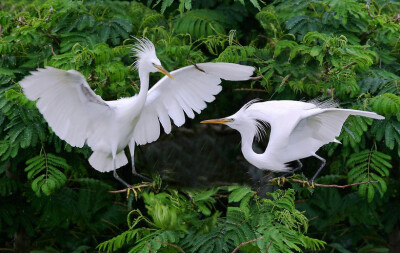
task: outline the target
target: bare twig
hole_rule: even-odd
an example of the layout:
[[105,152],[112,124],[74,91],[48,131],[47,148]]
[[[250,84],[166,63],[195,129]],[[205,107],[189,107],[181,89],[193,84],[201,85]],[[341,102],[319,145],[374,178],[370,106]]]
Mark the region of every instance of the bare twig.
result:
[[49,21],[51,16],[53,12],[53,8],[51,5],[49,9],[49,14],[45,20],[46,22]]
[[265,253],[267,253],[272,243],[272,242],[271,240],[266,250],[265,249]]
[[289,79],[290,78],[292,74],[291,73],[289,74],[283,78],[283,79],[279,87],[283,86]]
[[148,248],[150,253],[152,253],[152,250],[150,246],[147,241],[145,241],[146,245]]
[[140,89],[136,82],[132,80],[130,80],[132,85],[138,90]]
[[[358,63],[354,62],[350,62],[350,63],[342,67],[342,69],[347,69],[352,66]],[[333,73],[333,71],[329,66],[326,71],[327,74],[329,75]],[[340,71],[335,69],[334,68],[336,74],[337,73]]]
[[238,89],[234,89],[234,91],[246,91],[261,92],[265,92],[267,91],[263,89],[259,89],[245,88],[236,88]]
[[[106,219],[102,218],[100,220],[105,223],[117,229],[119,233],[120,231],[121,233],[121,228],[117,226],[110,221]],[[115,230],[111,228],[110,228],[114,233],[115,231]]]
[[1,31],[2,33],[2,26],[0,24],[0,38],[2,36]]
[[257,76],[253,77],[250,77],[249,80],[257,80],[262,79],[263,76]]
[[[314,183],[313,185],[316,187],[331,188],[338,188],[342,189],[353,186],[365,184],[372,183],[378,183],[378,181],[367,181],[363,182],[356,183],[344,185],[338,185],[334,184],[330,185]],[[291,181],[300,183],[305,184],[310,184],[310,182],[303,180],[290,178],[286,178],[287,181]],[[272,179],[268,182],[272,182],[277,179]]]
[[198,65],[191,60],[190,53],[188,56],[188,61],[198,70],[204,73],[205,73],[204,69],[200,68]]
[[342,67],[342,69],[346,69],[358,63],[354,62],[350,62],[350,63]]
[[53,56],[56,56],[56,53],[55,53],[53,48],[51,44],[50,46],[51,52]]
[[254,239],[244,242],[243,242],[236,247],[231,253],[234,253],[238,251],[241,247],[245,245],[253,242],[256,241],[263,239],[265,237],[261,237]]
[[185,253],[185,252],[182,248],[177,245],[170,243],[162,241],[156,240],[154,240],[160,243],[168,245],[175,248],[181,252],[181,253]]
[[192,63],[196,69],[204,73],[206,72],[195,63]]
[[258,35],[258,37],[262,38],[268,41],[269,42],[271,42],[273,40],[268,37],[264,35]]
[[[368,39],[365,44],[367,46],[368,46],[368,45],[370,41],[370,39]],[[362,48],[365,50],[367,47],[366,47]]]
[[[126,188],[124,189],[112,191],[107,191],[110,193],[116,194],[119,193],[126,192],[132,188]],[[149,184],[142,184],[140,185],[134,185],[133,188],[137,188],[148,187],[152,186]]]

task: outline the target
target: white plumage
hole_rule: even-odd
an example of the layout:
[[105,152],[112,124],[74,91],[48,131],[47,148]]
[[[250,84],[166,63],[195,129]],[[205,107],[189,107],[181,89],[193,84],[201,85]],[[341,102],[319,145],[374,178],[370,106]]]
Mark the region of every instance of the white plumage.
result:
[[[283,100],[281,101],[273,101],[261,102],[251,101],[241,108],[238,112],[231,116],[221,119],[201,121],[202,123],[225,124],[240,132],[242,139],[242,151],[245,158],[252,164],[260,169],[278,172],[287,172],[292,170],[286,165],[289,162],[312,156],[316,157],[322,161],[322,165],[312,179],[316,177],[325,164],[325,160],[316,154],[317,150],[324,145],[330,142],[338,142],[335,137],[339,136],[343,125],[349,115],[355,115],[378,119],[384,119],[384,117],[373,112],[346,109],[332,108],[335,104],[328,101],[320,103],[315,101],[311,103],[298,101]],[[264,153],[258,154],[253,151],[252,146],[254,137],[260,138],[266,132],[258,121],[262,121],[270,125],[271,130],[268,145]]]
[[[73,146],[82,147],[85,143],[92,148],[93,153],[89,160],[90,164],[97,170],[104,172],[115,170],[128,162],[123,150],[128,144],[133,159],[135,143],[141,145],[158,140],[161,131],[160,123],[167,134],[171,132],[171,118],[175,125],[180,126],[185,123],[185,114],[190,118],[194,118],[194,112],[199,113],[206,107],[206,102],[212,102],[221,90],[221,79],[236,81],[248,80],[254,71],[253,67],[229,63],[201,63],[196,66],[191,65],[168,73],[162,68],[152,43],[146,39],[139,39],[133,50],[137,58],[135,65],[139,72],[141,87],[139,94],[129,98],[124,98],[114,101],[105,101],[92,91],[82,74],[74,70],[65,71],[49,67],[32,72],[30,76],[25,77],[20,83],[28,99],[33,100],[38,100],[37,106],[52,129],[59,137]],[[159,71],[167,75],[149,90],[149,73]],[[132,165],[133,173],[137,174],[133,165]],[[115,172],[114,176],[118,177]]]

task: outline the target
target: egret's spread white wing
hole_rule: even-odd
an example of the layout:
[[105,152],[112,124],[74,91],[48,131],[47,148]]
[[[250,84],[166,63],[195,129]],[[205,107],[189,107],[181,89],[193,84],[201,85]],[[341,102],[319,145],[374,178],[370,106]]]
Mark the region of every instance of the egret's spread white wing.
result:
[[55,133],[61,138],[73,146],[82,147],[87,139],[88,139],[94,134],[96,125],[101,123],[100,121],[112,115],[112,108],[99,96],[92,91],[82,74],[74,70],[65,71],[49,67],[43,69],[39,69],[27,77],[23,79],[20,83],[27,98],[31,100],[38,100],[37,107]]
[[212,102],[217,94],[223,89],[220,85],[222,79],[234,81],[248,80],[253,73],[254,67],[230,63],[201,63],[196,66],[192,65],[170,72],[175,79],[173,80],[167,77],[163,77],[155,86],[150,89],[145,105],[134,131],[133,139],[137,144],[142,145],[157,140],[160,135],[160,121],[167,135],[171,130],[171,123],[170,119],[171,117],[175,125],[180,126],[185,122],[185,114],[190,118],[194,118],[194,112],[199,113],[207,106],[205,102]]
[[313,149],[314,152],[322,146],[331,142],[338,142],[336,139],[340,134],[343,125],[349,115],[355,115],[378,119],[384,119],[384,117],[373,112],[346,109],[332,108],[320,109],[310,110],[310,114],[305,116],[297,125],[293,130],[289,138],[289,146],[295,147],[303,142]]

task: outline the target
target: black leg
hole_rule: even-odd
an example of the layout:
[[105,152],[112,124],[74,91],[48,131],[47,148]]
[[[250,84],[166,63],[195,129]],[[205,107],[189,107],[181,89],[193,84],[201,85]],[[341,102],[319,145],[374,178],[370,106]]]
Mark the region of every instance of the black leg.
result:
[[326,164],[326,160],[323,158],[315,154],[314,156],[320,160],[322,161],[322,163],[320,167],[314,175],[311,180],[312,183],[314,180],[325,166]]

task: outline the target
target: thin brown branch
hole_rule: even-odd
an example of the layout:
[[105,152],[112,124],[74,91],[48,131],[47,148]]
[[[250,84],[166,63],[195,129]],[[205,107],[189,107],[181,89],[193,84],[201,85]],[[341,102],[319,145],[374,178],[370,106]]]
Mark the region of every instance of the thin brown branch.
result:
[[142,184],[138,185],[135,185],[131,188],[127,188],[119,190],[111,191],[107,191],[110,193],[116,194],[119,193],[126,192],[131,189],[134,188],[150,187],[152,185],[148,184]]
[[258,80],[263,78],[263,76],[257,76],[253,77],[250,77],[249,80]]
[[50,20],[50,18],[53,13],[53,8],[51,5],[49,9],[49,14],[45,20],[46,22]]
[[115,228],[120,232],[121,230],[122,229],[110,221],[106,219],[102,218],[100,220],[105,223]]
[[261,237],[254,239],[244,242],[243,242],[236,247],[232,252],[233,253],[237,252],[241,247],[247,244],[263,239],[265,237]]
[[[316,187],[331,188],[338,188],[343,189],[349,187],[354,186],[371,183],[378,183],[378,181],[367,181],[363,182],[356,183],[344,185],[338,185],[334,184],[330,185],[314,183],[313,185]],[[310,182],[304,180],[288,178],[286,180],[300,183],[305,184],[310,184]],[[269,181],[271,182],[275,179],[273,179]]]
[[355,62],[350,62],[349,64],[342,67],[342,69],[346,69],[352,66],[353,65],[358,64]]
[[2,26],[0,24],[0,37],[3,35],[1,34],[2,32]]
[[271,41],[273,40],[268,37],[264,35],[258,35],[258,37],[262,38],[268,41],[269,42],[273,42]]
[[192,63],[192,64],[195,68],[201,72],[205,73],[206,72],[195,63]]
[[259,89],[245,88],[236,88],[238,89],[234,89],[234,91],[246,91],[261,92],[265,92],[267,91],[263,89]]
[[132,80],[131,79],[131,83],[138,91],[140,89],[136,82]]
[[147,241],[145,241],[146,245],[148,248],[150,253],[152,253],[152,250],[150,246]]
[[50,46],[51,52],[53,56],[56,56],[56,53],[55,53],[53,48],[51,44]]
[[175,248],[181,252],[181,253],[185,253],[185,252],[182,248],[177,245],[170,243],[162,241],[156,240],[154,240],[160,243],[168,245]]
[[267,253],[272,243],[272,242],[271,240],[268,246],[265,251],[265,253]]
[[292,74],[291,73],[289,74],[283,78],[283,79],[279,87],[283,86],[289,79],[290,78]]
[[[365,44],[367,46],[369,45],[370,39],[368,39]],[[364,50],[368,47],[366,47],[363,48]]]

